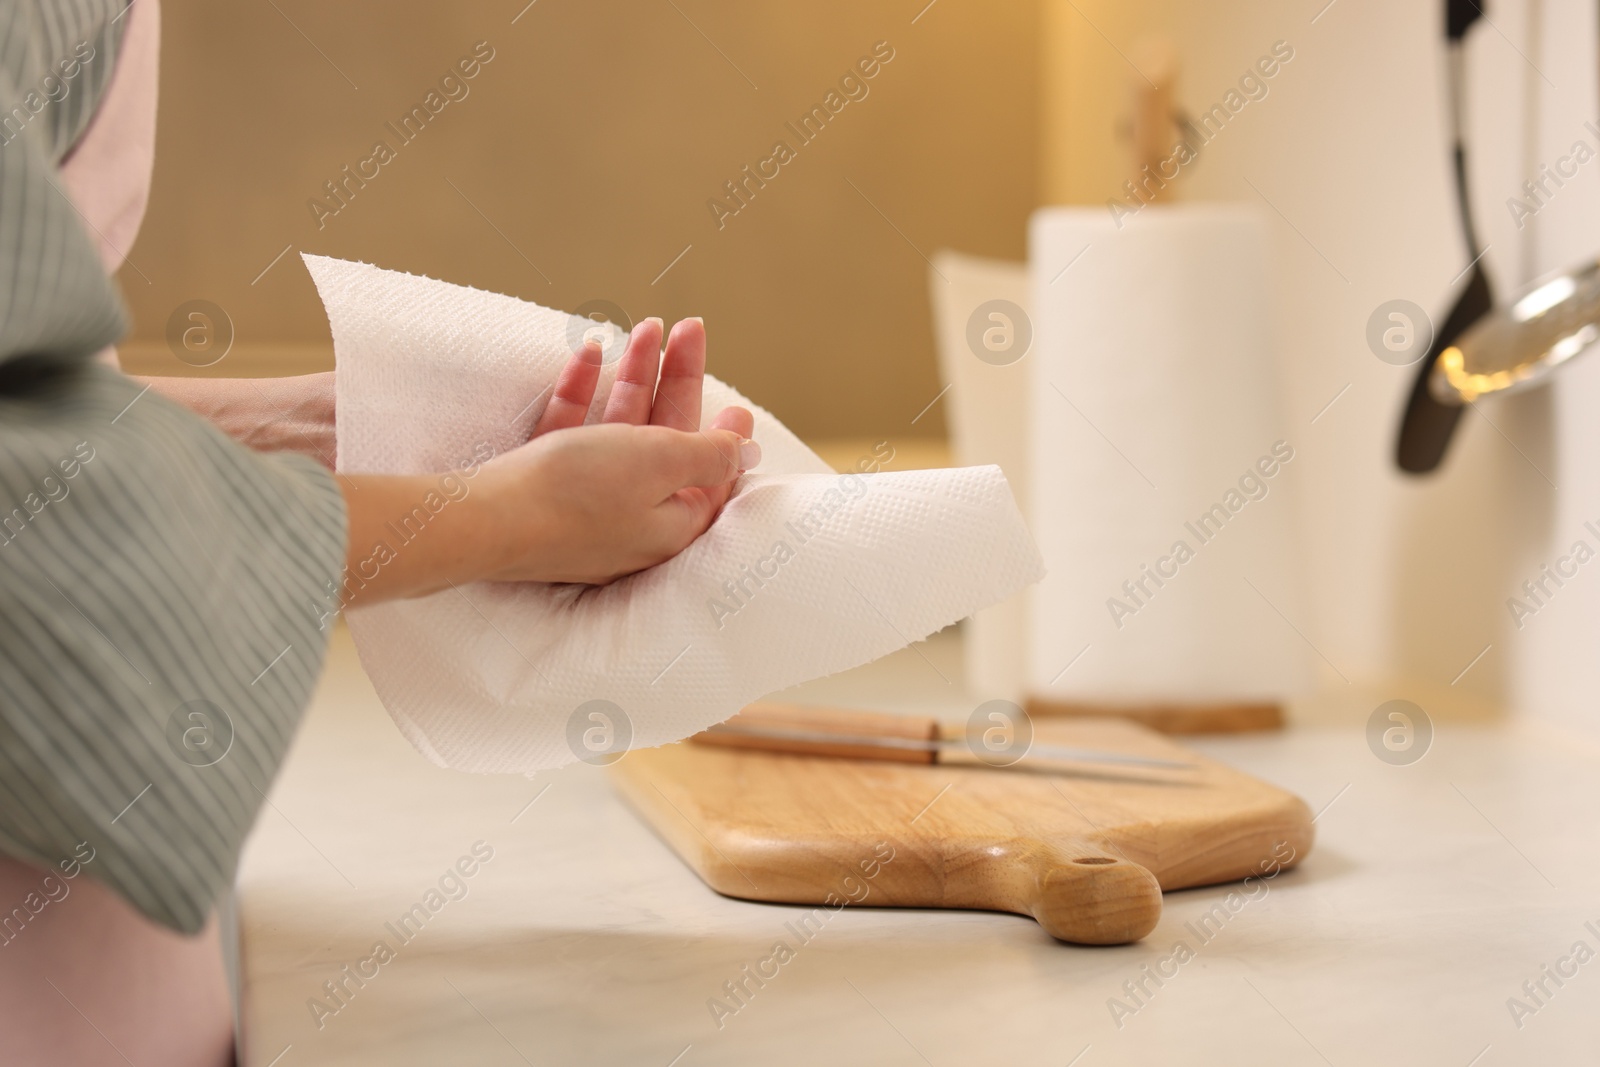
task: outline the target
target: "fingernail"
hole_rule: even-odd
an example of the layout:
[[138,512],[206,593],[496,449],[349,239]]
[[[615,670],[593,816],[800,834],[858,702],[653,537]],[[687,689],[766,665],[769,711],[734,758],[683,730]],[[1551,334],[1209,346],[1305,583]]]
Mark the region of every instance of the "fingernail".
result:
[[641,325],[645,323],[654,323],[658,331],[664,328],[663,319],[655,316],[652,316],[642,320]]
[[759,465],[762,455],[761,447],[756,441],[747,439],[740,442],[739,451],[740,471],[752,469]]
[[694,322],[703,326],[703,318],[699,316],[692,316],[684,321],[689,321]]

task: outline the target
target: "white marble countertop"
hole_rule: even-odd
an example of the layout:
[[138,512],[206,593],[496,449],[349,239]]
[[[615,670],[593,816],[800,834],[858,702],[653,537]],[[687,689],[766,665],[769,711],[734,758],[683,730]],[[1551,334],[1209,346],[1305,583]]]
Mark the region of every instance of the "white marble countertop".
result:
[[[1600,1002],[1600,961],[1572,957],[1576,941],[1600,953],[1600,864],[1593,846],[1599,786],[1592,743],[1528,723],[1440,728],[1425,759],[1400,768],[1375,759],[1358,729],[1320,729],[1198,742],[1202,750],[1301,794],[1319,812],[1317,849],[1203,943],[1185,926],[1226,897],[1227,886],[1168,894],[1158,929],[1139,945],[1091,949],[1055,943],[1029,919],[1002,914],[845,908],[719,1029],[706,1004],[742,966],[765,956],[799,910],[714,895],[620,802],[601,771],[581,765],[529,779],[470,776],[433,768],[397,734],[372,692],[341,629],[313,707],[249,845],[240,879],[245,1067],[327,1064],[633,1064],[657,1067],[727,1064],[1040,1064],[1504,1065],[1595,1062],[1592,1018]],[[958,639],[950,633],[861,671],[805,687],[804,698],[965,714],[969,701],[935,675],[958,678]],[[403,943],[389,928],[465,857],[472,876],[443,880],[451,898]],[[1185,940],[1195,957],[1137,1002],[1123,988]],[[309,1003],[339,978],[349,992],[336,1013],[315,1013]],[[372,957],[378,940],[394,950],[387,963]],[[1509,997],[1531,1008],[1513,1019]],[[1560,986],[1540,969],[1567,970]],[[1131,1009],[1113,1019],[1112,997]],[[343,978],[343,964],[371,978]]]

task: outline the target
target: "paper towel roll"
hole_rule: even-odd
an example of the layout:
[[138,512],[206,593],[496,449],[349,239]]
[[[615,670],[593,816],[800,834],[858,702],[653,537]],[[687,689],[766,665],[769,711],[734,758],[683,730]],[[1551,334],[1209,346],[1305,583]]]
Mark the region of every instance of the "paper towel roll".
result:
[[[948,392],[944,398],[953,457],[958,466],[997,464],[1007,476],[1025,518],[1028,514],[1028,438],[1027,427],[1029,372],[1025,360],[1032,343],[1030,282],[1027,265],[942,251],[935,253],[929,280],[940,369]],[[963,624],[967,689],[985,699],[1019,699],[1025,694],[1027,677],[1027,592],[976,613]]]
[[1279,422],[1269,349],[1271,325],[1265,226],[1252,210],[1220,205],[1147,207],[1119,229],[1103,209],[1048,209],[1035,214],[1030,233],[1036,351],[1026,361],[1031,370],[1031,521],[1050,573],[1031,598],[1030,680],[1034,692],[1051,698],[1095,702],[1277,700],[1303,688],[1312,652],[1303,637],[1290,500],[1301,433]]

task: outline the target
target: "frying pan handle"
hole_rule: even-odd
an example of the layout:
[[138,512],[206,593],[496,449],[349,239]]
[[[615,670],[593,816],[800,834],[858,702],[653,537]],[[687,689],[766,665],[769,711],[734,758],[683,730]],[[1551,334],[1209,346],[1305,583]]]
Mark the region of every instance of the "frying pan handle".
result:
[[1461,41],[1470,27],[1483,14],[1478,0],[1445,0],[1445,26],[1447,40],[1454,42]]
[[1481,259],[1486,249],[1479,249],[1469,199],[1462,110],[1464,101],[1463,38],[1482,13],[1479,0],[1444,0],[1445,34],[1449,47],[1451,114],[1454,141],[1453,158],[1457,203],[1466,247],[1473,260],[1469,282],[1459,295],[1418,367],[1396,441],[1396,465],[1408,474],[1427,474],[1439,468],[1464,409],[1462,405],[1442,403],[1431,394],[1430,379],[1439,355],[1494,306],[1491,290]]

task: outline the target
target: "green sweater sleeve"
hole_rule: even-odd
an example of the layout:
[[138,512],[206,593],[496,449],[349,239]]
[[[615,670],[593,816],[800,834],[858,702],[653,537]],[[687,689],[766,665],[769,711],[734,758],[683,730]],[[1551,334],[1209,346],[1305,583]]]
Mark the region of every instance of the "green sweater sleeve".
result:
[[[0,121],[0,851],[48,867],[94,852],[84,868],[156,921],[184,931],[198,931],[234,874],[241,843],[262,805],[321,667],[330,602],[344,562],[345,514],[334,477],[308,460],[251,453],[198,418],[90,358],[121,335],[125,317],[82,220],[55,180],[55,165],[85,126],[110,74],[120,31],[121,0],[0,0],[0,101],[19,101]],[[62,63],[80,56],[70,79]]]

